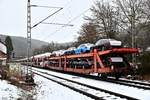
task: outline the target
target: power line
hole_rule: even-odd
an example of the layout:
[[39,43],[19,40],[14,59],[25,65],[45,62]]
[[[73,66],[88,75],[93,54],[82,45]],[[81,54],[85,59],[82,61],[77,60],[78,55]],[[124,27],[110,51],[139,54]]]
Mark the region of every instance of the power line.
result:
[[50,24],[57,25],[70,26],[74,26],[71,24],[66,24],[56,23],[52,23],[44,22],[40,24]]
[[[61,8],[61,7],[53,7],[51,6],[49,7],[49,6],[41,6],[41,5],[31,5],[32,7],[44,7],[44,8]],[[70,4],[73,0],[69,0],[64,6],[62,10],[67,9],[68,10],[69,7],[67,7],[69,3]],[[51,23],[54,22],[54,20],[56,20],[56,16],[54,16],[54,19],[51,21]],[[46,28],[44,28],[44,31]],[[43,31],[40,32],[43,33]],[[55,23],[54,25],[56,25]],[[67,8],[66,7],[67,7]],[[67,18],[68,19],[68,18]]]
[[[73,0],[70,0],[70,2],[69,0],[67,4],[66,2],[65,9],[68,11],[69,15],[68,13],[67,18],[68,16],[67,20],[71,18],[72,17],[68,17],[71,16],[72,15],[69,9],[72,7],[68,6],[67,8],[67,5],[71,3]],[[66,18],[65,14],[64,17]]]
[[[74,21],[82,15],[87,12],[90,8],[87,9],[75,17],[69,21],[68,22],[67,24],[69,24],[73,21]],[[62,28],[66,27],[64,25],[62,26],[58,29],[55,31],[51,33],[47,36],[45,36],[47,37],[43,39],[45,40],[48,36],[48,38],[54,34],[54,33],[59,32]]]
[[[50,17],[51,17],[51,15],[47,17],[41,21],[34,25],[33,25],[32,29],[33,28],[39,25],[40,24],[51,24],[58,25],[62,25],[60,28],[51,33],[47,36],[46,35],[46,39],[50,34],[52,37],[53,34],[59,31],[63,28],[69,25],[73,26],[70,24],[70,23],[78,18],[82,15],[90,9],[88,9],[84,11],[77,16],[70,20],[70,22],[69,20],[67,24],[53,23],[52,22],[50,23],[43,22]],[[45,6],[35,5],[31,5],[34,7],[40,7],[53,8],[60,8],[58,7],[51,7]],[[69,3],[66,3],[63,9],[64,9],[65,8],[66,10],[66,5],[67,5],[72,1],[74,0],[70,0],[70,1],[67,2]],[[59,11],[62,10],[62,9],[59,9]],[[57,9],[56,14],[58,11]],[[53,15],[53,14],[52,13],[52,15]],[[45,39],[45,38],[44,37],[44,39]]]
[[58,10],[53,13],[42,20],[40,21],[36,24],[31,27],[32,28],[36,27],[37,26],[52,16],[64,8],[59,8]]
[[61,8],[63,7],[59,7],[47,6],[35,5],[31,5],[31,7],[36,7],[49,8],[58,8],[56,9]]

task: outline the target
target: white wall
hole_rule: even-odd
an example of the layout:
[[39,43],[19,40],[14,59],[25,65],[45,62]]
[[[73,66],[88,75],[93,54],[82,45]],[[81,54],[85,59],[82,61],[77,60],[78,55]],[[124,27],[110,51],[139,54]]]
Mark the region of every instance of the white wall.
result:
[[7,50],[5,45],[1,43],[0,44],[0,51],[1,51],[6,54],[7,54]]

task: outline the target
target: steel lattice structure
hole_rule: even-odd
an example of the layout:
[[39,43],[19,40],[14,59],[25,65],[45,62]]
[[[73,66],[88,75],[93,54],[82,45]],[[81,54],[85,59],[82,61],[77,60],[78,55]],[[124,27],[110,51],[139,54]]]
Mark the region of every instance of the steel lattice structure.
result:
[[[27,52],[28,64],[29,62],[30,59],[29,59],[31,55],[30,56],[31,52],[31,11],[30,0],[28,0],[27,7],[27,46],[28,44],[27,48]],[[27,75],[31,75],[32,73],[32,67],[28,65],[27,68]]]

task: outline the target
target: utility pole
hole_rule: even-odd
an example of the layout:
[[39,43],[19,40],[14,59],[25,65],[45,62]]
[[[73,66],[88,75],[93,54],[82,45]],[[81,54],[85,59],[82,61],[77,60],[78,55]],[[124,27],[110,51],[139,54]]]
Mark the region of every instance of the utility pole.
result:
[[31,52],[31,11],[30,0],[28,0],[27,5],[27,68],[26,72],[27,70],[26,80],[27,82],[31,82],[32,79],[33,81],[32,74],[32,66],[29,65],[30,61],[30,58],[31,54],[30,56]]
[[[30,82],[28,83],[32,82],[30,83],[34,82],[33,78],[32,77],[32,67],[30,64],[31,48],[31,32],[32,28],[33,28],[44,22],[44,21],[57,13],[63,9],[62,7],[55,7],[43,6],[35,5],[31,5],[31,1],[30,3],[31,0],[28,0],[27,3],[27,63],[26,74],[25,72],[26,76],[26,82]],[[40,21],[36,24],[32,26],[31,25],[31,7],[41,7],[48,8],[59,9],[57,10],[53,13],[48,16]],[[48,24],[62,25],[68,26],[72,26],[74,25],[66,24],[54,23],[50,23]],[[32,58],[31,60],[31,65],[32,63]],[[47,24],[49,23],[45,23]]]
[[[132,48],[135,48],[136,44],[135,46],[136,42],[135,36],[136,32],[135,34],[136,30],[135,32],[135,14],[133,8],[131,10],[132,14],[131,12],[132,16],[131,14],[131,29],[132,37],[131,35],[132,41]],[[132,54],[132,62],[135,67],[136,59],[136,55],[134,54]]]

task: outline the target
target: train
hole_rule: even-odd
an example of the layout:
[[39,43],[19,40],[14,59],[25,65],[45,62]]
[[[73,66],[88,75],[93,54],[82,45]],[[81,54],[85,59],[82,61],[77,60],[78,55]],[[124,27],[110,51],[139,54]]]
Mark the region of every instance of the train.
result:
[[[70,47],[69,49],[65,50],[61,50],[55,51],[51,53],[46,53],[32,56],[29,60],[30,64],[31,65],[35,67],[47,68],[48,69],[60,71],[76,73],[88,75],[91,74],[96,74],[101,77],[103,78],[107,78],[107,76],[115,76],[117,80],[118,79],[122,76],[126,75],[130,72],[131,72],[133,68],[125,55],[138,54],[138,49],[136,48],[123,47],[122,42],[114,39],[100,39],[100,40],[95,43],[96,44],[91,44],[89,43],[83,44],[76,48],[74,47]],[[27,58],[23,58],[25,59],[20,59],[16,61],[23,63],[21,64],[27,64]]]

